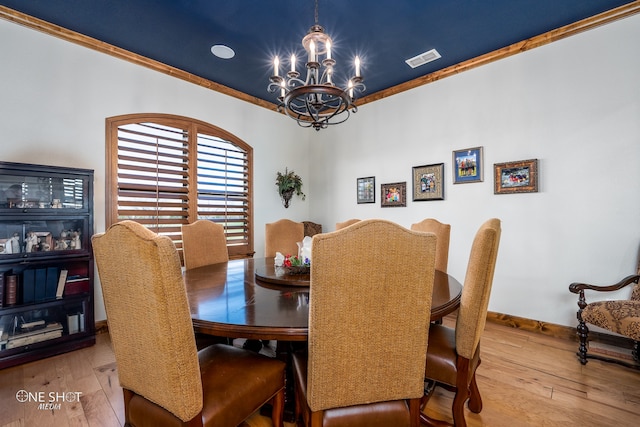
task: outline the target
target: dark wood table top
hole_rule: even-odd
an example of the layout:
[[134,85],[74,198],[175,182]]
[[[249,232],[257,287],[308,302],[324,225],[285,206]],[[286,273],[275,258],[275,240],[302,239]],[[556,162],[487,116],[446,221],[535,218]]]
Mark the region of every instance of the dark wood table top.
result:
[[[194,328],[197,332],[226,337],[268,340],[299,341],[306,341],[308,333],[308,304],[309,298],[308,275],[278,277],[273,266],[273,258],[232,260],[226,263],[209,265],[185,271],[184,277]],[[460,303],[462,285],[454,277],[436,270],[431,315],[432,320],[439,319],[457,309]],[[294,281],[289,285],[277,283],[280,281]],[[256,279],[256,271],[262,279]],[[275,276],[273,280],[269,280],[269,275]]]

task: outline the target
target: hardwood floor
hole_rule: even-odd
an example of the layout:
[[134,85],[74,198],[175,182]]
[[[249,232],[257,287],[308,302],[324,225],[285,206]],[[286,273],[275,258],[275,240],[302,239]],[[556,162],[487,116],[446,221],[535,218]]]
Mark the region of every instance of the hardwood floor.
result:
[[[478,381],[484,404],[482,412],[476,415],[466,410],[466,417],[469,427],[489,426],[493,427],[588,426],[640,426],[640,372],[612,364],[592,360],[585,366],[580,365],[575,355],[577,346],[574,342],[508,327],[488,322],[482,341],[482,363],[478,370]],[[108,334],[99,334],[96,346],[0,371],[0,427],[33,426],[99,426],[114,427],[123,425],[122,391],[119,386],[115,361],[111,348]],[[453,394],[438,389],[426,409],[428,415],[450,420],[449,410]],[[40,409],[37,402],[19,403],[15,395],[20,389],[35,394],[43,392],[45,401],[49,400],[51,392],[59,394],[57,400],[59,407]],[[271,423],[269,419],[256,414],[244,423],[242,427],[270,427]],[[81,392],[78,403],[75,392]],[[448,317],[444,323],[452,323]]]

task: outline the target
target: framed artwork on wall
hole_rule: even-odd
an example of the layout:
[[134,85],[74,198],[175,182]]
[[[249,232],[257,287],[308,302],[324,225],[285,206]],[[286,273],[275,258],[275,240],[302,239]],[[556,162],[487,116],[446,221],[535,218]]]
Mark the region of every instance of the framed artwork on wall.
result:
[[454,184],[479,182],[483,181],[483,147],[476,147],[467,149],[453,151],[453,163]]
[[521,193],[538,192],[538,163],[537,159],[526,160],[500,163],[494,164],[494,194],[504,194]]
[[426,165],[413,167],[413,201],[444,200],[444,163]]
[[375,177],[371,177],[357,178],[357,204],[371,203],[375,203]]
[[400,182],[396,183],[382,184],[381,186],[381,207],[406,207],[406,182]]

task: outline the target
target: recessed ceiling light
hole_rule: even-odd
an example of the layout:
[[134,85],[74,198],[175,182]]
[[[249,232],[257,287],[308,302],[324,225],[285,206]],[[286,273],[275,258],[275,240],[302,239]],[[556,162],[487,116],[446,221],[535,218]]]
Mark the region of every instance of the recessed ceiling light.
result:
[[432,49],[427,51],[405,61],[411,68],[415,68],[422,65],[435,60],[441,58],[441,56],[436,49]]
[[234,58],[235,54],[234,50],[229,47],[225,45],[218,44],[212,46],[211,49],[212,54],[219,58],[224,59],[229,59]]

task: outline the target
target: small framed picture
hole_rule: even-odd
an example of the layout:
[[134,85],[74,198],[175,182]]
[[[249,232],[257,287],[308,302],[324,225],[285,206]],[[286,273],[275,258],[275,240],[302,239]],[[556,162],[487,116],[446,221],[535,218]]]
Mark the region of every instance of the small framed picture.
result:
[[396,183],[382,184],[381,186],[381,207],[406,207],[406,182],[400,182]]
[[444,200],[444,163],[438,163],[440,164],[435,164],[413,167],[413,201]]
[[467,149],[453,151],[453,162],[454,184],[479,182],[483,181],[483,147],[476,147]]
[[371,203],[375,203],[375,177],[371,177],[357,178],[357,204]]
[[494,194],[504,194],[521,193],[538,192],[538,163],[537,159],[526,160],[494,164]]

